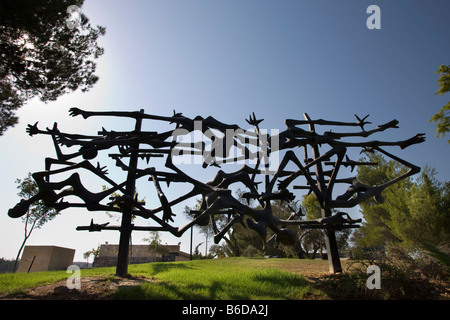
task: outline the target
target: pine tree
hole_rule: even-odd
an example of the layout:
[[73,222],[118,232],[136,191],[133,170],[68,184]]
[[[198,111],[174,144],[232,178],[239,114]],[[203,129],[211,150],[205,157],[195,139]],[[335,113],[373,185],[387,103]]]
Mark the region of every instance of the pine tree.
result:
[[[424,243],[436,246],[443,242],[450,241],[450,209],[449,182],[441,183],[435,177],[436,171],[426,166],[419,177],[415,180],[409,178],[391,186],[383,192],[384,203],[378,205],[375,201],[369,200],[359,205],[365,221],[362,226],[358,242],[359,246],[369,246],[386,245],[390,243],[402,244],[409,247],[419,247]],[[401,174],[405,169],[394,161],[387,161],[379,154],[373,154],[368,156],[370,162],[378,162],[377,166],[358,167],[358,180],[366,184],[373,185],[389,180]]]
[[[88,19],[81,11],[84,0],[1,0],[0,5],[0,136],[9,127],[17,123],[18,119],[15,115],[15,111],[27,101],[37,96],[44,102],[53,101],[63,94],[80,89],[84,92],[90,89],[98,81],[98,77],[94,74],[96,67],[94,60],[100,57],[105,51],[97,45],[97,40],[100,36],[105,34],[105,28],[100,26],[92,27]],[[69,8],[78,8],[76,21],[71,21],[73,12]]]

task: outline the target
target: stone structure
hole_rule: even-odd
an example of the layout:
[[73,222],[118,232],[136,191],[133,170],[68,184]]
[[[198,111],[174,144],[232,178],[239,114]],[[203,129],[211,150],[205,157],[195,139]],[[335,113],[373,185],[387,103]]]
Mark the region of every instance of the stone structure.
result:
[[[148,263],[153,262],[182,261],[187,261],[190,259],[190,255],[180,250],[180,245],[162,245],[160,246],[168,252],[163,254],[149,251],[149,245],[133,245],[129,247],[129,257],[130,255],[129,263],[132,264]],[[115,244],[102,244],[100,248],[99,256],[94,259],[93,268],[106,267],[112,267],[117,265],[117,260],[119,249],[119,245]]]
[[68,266],[72,265],[75,253],[74,249],[55,246],[25,246],[17,271],[18,272],[34,272],[47,271],[66,270]]

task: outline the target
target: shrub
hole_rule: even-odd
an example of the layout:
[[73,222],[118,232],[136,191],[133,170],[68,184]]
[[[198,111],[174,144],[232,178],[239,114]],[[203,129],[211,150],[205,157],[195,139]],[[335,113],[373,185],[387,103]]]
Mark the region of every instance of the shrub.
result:
[[[340,288],[340,293],[343,298],[359,297],[369,299],[438,299],[444,297],[446,293],[449,274],[441,264],[433,257],[422,250],[408,250],[402,247],[392,245],[387,248],[386,255],[379,255],[370,259],[355,261],[349,264],[346,275],[342,277],[340,286],[334,285]],[[366,282],[368,276],[365,272],[369,266],[374,264],[381,268],[381,289],[367,289]]]

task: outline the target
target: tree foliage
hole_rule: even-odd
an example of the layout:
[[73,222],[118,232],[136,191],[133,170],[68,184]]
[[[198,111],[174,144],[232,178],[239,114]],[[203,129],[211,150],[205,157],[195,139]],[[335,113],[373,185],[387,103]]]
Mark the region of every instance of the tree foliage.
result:
[[[53,219],[60,212],[53,208],[45,206],[42,200],[31,204],[26,215],[21,219],[24,223],[32,226],[32,228],[39,229],[46,223]],[[18,179],[16,181],[19,190],[18,195],[23,199],[28,199],[32,197],[38,193],[39,189],[36,183],[32,177],[30,172],[24,180]]]
[[[324,230],[320,229],[306,229],[301,232],[301,240],[300,242],[306,255],[314,259],[316,252],[320,253],[321,258],[325,258],[324,251],[326,248],[326,235]],[[321,207],[314,194],[313,193],[303,196],[302,206],[306,212],[305,220],[313,220],[322,218]],[[349,237],[351,233],[350,229],[343,229],[335,232],[337,244],[340,251],[345,250],[348,246]],[[332,210],[332,214],[336,212],[336,210]]]
[[86,261],[87,263],[89,258],[92,254],[95,260],[100,254],[100,246],[98,246],[97,249],[93,248],[92,249],[87,251],[83,253],[83,258],[87,260]]
[[[58,215],[59,211],[51,207],[47,207],[42,200],[34,203],[30,206],[26,215],[22,217],[22,221],[24,224],[24,240],[19,250],[17,255],[16,264],[18,260],[21,252],[24,247],[26,242],[34,229],[39,229],[46,223],[50,221]],[[19,190],[18,195],[23,199],[29,199],[38,193],[39,191],[37,184],[32,177],[30,172],[28,176],[22,180],[17,178],[16,182]]]
[[[367,201],[361,204],[361,210],[365,221],[362,226],[358,244],[362,246],[374,246],[394,243],[416,248],[425,243],[435,246],[441,243],[450,241],[450,186],[449,182],[441,183],[435,177],[436,171],[426,166],[417,179],[408,178],[391,186],[382,193],[386,201],[382,204],[378,204],[374,201]],[[379,154],[371,154],[368,160],[372,162],[378,162],[377,166],[366,166],[358,168],[358,180],[364,183],[374,185],[391,179],[399,175],[406,169],[394,161],[387,161]]]
[[[303,249],[306,253],[309,253],[309,257],[314,258],[317,252],[318,252],[322,258],[324,258],[324,254],[323,250],[325,247],[326,236],[324,231],[320,229],[306,229],[301,235],[301,242]],[[314,194],[304,195],[302,203],[306,211],[306,220],[312,220],[317,219],[322,217],[321,212],[321,208],[318,201]]]
[[162,255],[169,254],[169,249],[165,246],[161,244],[161,240],[158,232],[156,231],[151,231],[148,238],[141,239],[145,242],[149,243],[148,250],[151,253]]
[[79,23],[73,27],[68,27],[67,22],[72,18],[68,9],[72,4],[80,8],[85,0],[1,0],[0,5],[0,135],[9,127],[17,123],[18,119],[15,115],[15,111],[27,101],[37,96],[44,102],[53,101],[63,94],[80,89],[84,92],[90,89],[98,81],[98,76],[94,74],[96,67],[94,60],[100,57],[105,51],[97,43],[98,37],[105,34],[105,28],[100,26],[93,27],[86,16],[80,12],[79,17]]
[[[443,138],[446,133],[450,131],[450,118],[449,114],[450,110],[450,102],[442,107],[440,111],[433,116],[430,120],[430,122],[436,122],[436,136]],[[440,78],[438,79],[438,83],[440,87],[436,94],[441,96],[450,91],[450,65],[441,65],[437,72],[435,73],[440,74]],[[447,140],[447,143],[450,143],[450,140]]]

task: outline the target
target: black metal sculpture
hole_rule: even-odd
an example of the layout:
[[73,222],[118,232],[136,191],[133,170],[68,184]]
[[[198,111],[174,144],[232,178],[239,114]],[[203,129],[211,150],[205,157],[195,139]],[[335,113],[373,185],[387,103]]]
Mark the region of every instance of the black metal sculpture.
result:
[[[419,168],[385,151],[383,146],[398,146],[402,149],[424,141],[424,134],[418,134],[411,139],[395,142],[378,141],[346,142],[341,139],[348,137],[358,137],[365,138],[375,133],[397,127],[398,121],[394,120],[371,130],[365,130],[367,116],[354,122],[343,122],[323,120],[312,120],[304,113],[304,120],[286,120],[286,130],[270,136],[258,127],[262,120],[253,114],[246,121],[255,128],[251,131],[246,131],[236,125],[224,124],[211,117],[190,119],[177,112],[169,117],[145,114],[143,109],[138,112],[93,112],[71,107],[70,116],[95,117],[122,117],[135,119],[135,130],[123,132],[103,130],[92,136],[61,132],[55,123],[52,129],[40,130],[36,123],[28,126],[27,131],[30,135],[45,134],[52,137],[56,151],[56,158],[45,158],[45,171],[32,174],[39,187],[39,192],[32,198],[23,200],[8,212],[9,216],[16,218],[25,214],[30,204],[40,199],[59,210],[71,207],[81,207],[91,211],[113,211],[122,213],[121,225],[95,224],[91,219],[91,225],[76,228],[89,231],[120,230],[120,238],[116,273],[120,276],[127,274],[129,241],[132,230],[166,231],[178,237],[195,224],[211,223],[215,234],[214,239],[217,244],[234,224],[245,220],[248,227],[256,231],[266,241],[268,228],[275,234],[268,242],[278,241],[289,244],[295,243],[297,237],[287,226],[299,225],[303,228],[318,228],[326,230],[330,272],[342,272],[334,230],[358,227],[359,220],[353,220],[347,213],[341,212],[332,215],[332,209],[353,207],[372,196],[379,202],[383,202],[382,191],[393,183],[419,172]],[[354,177],[338,178],[339,168],[376,164],[350,160],[346,154],[348,148],[361,148],[367,152],[377,151],[401,163],[409,169],[402,175],[386,183],[375,186],[364,185]],[[295,213],[286,221],[272,215],[271,200],[291,201],[296,197],[290,190],[305,189],[316,196],[322,211],[322,218],[309,221],[297,219]],[[203,159],[203,168],[252,159],[254,167],[244,164],[241,169],[228,174],[220,168],[212,180],[204,182],[191,177],[174,164],[174,159],[186,155],[201,155]],[[201,208],[192,212],[193,220],[182,226],[174,226],[174,206],[197,195],[202,197]],[[117,148],[119,152],[107,154],[128,175],[124,181],[117,183],[108,177],[106,167],[90,163],[102,151]],[[134,196],[136,183],[140,178],[148,178],[150,186],[154,187],[160,205],[150,208]],[[89,171],[109,185],[108,189],[95,192],[88,190],[82,183],[79,172],[83,169]],[[261,209],[256,209],[244,204],[233,196],[230,185],[241,182],[247,189],[242,197],[258,200]],[[190,191],[174,199],[166,195],[161,186],[162,181],[169,185],[179,183],[191,185]],[[163,121],[176,127],[164,132],[144,131],[141,124],[145,120]],[[343,127],[360,127],[358,132],[337,132],[327,131],[321,134],[315,128],[322,125]],[[163,170],[138,166],[140,159],[148,161],[153,158],[165,159]],[[155,226],[136,226],[132,224],[132,214],[153,220]],[[285,152],[276,170],[270,170],[271,155],[275,152]],[[336,183],[349,184],[348,189],[341,195],[333,198],[333,189]],[[217,214],[228,215],[227,223],[220,231],[215,220]],[[64,173],[72,173],[62,181],[53,182],[54,176]],[[64,201],[64,197],[77,196],[82,202]],[[79,147],[74,153],[63,153],[62,148]],[[303,147],[304,159],[300,161],[295,151]],[[285,168],[289,163],[293,163],[297,170],[289,171]],[[53,165],[63,166],[58,169],[52,169]],[[303,125],[309,126],[307,130],[299,128]],[[292,184],[301,180],[301,186]],[[124,163],[125,158],[129,158],[128,164]],[[322,147],[328,148],[321,154]],[[183,143],[177,140],[185,137]]]

